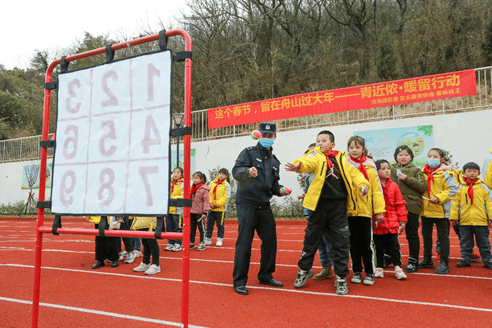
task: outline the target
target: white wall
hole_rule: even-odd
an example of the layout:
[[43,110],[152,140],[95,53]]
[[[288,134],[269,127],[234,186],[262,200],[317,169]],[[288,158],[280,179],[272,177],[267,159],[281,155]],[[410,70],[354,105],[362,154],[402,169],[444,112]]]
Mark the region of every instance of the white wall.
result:
[[[423,125],[433,125],[434,141],[435,145],[450,151],[453,156],[453,162],[458,162],[461,168],[466,162],[474,161],[481,166],[487,154],[487,150],[492,147],[492,110],[473,112],[419,117],[406,119],[337,126],[331,126],[285,132],[279,132],[274,145],[274,153],[282,164],[282,169],[285,163],[290,162],[301,156],[309,144],[315,141],[318,132],[327,129],[335,134],[336,149],[346,150],[346,142],[352,136],[354,131],[371,130]],[[191,147],[196,149],[196,170],[202,171],[208,176],[210,170],[218,167],[226,167],[230,172],[238,155],[247,146],[255,145],[257,143],[249,136],[244,137],[192,143]],[[28,191],[21,189],[23,166],[31,162],[0,164],[0,204],[12,203],[21,200],[27,200]],[[294,196],[300,196],[302,192],[296,179],[298,174],[282,170],[280,174],[280,183],[291,188]],[[36,199],[39,194],[36,189]],[[50,190],[46,190],[49,196]]]

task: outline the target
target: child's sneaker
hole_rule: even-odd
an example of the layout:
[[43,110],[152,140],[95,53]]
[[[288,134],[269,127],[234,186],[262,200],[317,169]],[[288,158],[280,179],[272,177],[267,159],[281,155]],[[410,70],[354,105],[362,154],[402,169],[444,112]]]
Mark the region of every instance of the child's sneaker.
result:
[[335,280],[336,294],[339,295],[344,295],[348,294],[348,288],[346,279],[343,277],[337,276]]
[[189,249],[191,250],[195,248],[195,244],[194,243],[190,243],[190,248]]
[[205,238],[205,245],[212,245],[212,242],[210,238]]
[[198,247],[197,249],[198,251],[202,251],[206,249],[206,247],[204,243],[202,242],[200,242]]
[[125,263],[129,264],[134,262],[135,257],[136,257],[134,252],[130,252],[130,254],[129,252],[126,258]]
[[120,261],[124,260],[124,256],[125,258],[128,254],[128,252],[126,251],[122,252],[119,253],[119,258],[118,260]]
[[171,243],[167,245],[165,249],[165,251],[172,251],[174,247],[174,244],[171,244]]
[[395,269],[395,275],[398,280],[402,280],[407,278],[407,277],[403,271],[400,266],[396,266]]
[[382,268],[376,268],[376,270],[374,276],[377,278],[384,278],[384,273]]
[[374,285],[375,280],[374,279],[374,274],[366,274],[366,276],[363,282],[364,285],[370,285],[370,286]]
[[223,244],[223,238],[217,238],[216,245],[217,246],[222,246]]
[[152,264],[149,269],[145,271],[146,276],[147,275],[151,275],[161,272],[160,268],[161,267],[154,264]]
[[137,267],[136,267],[132,270],[135,272],[142,272],[146,271],[150,268],[150,264],[144,264],[142,261],[141,264]]
[[309,278],[311,278],[314,274],[313,270],[306,271],[301,269],[298,272],[297,278],[296,279],[294,283],[294,287],[299,288],[303,287]]
[[362,274],[360,272],[356,272],[351,279],[352,284],[353,283],[360,284],[362,281]]
[[466,267],[470,267],[471,265],[471,263],[469,261],[462,259],[460,262],[456,263],[456,267],[462,268]]
[[483,262],[484,263],[484,267],[487,269],[492,270],[492,260],[487,261]]
[[481,256],[473,252],[472,253],[472,257],[471,255],[472,261],[473,262],[479,262],[477,261],[481,260]]
[[181,244],[176,243],[172,249],[173,252],[177,252],[182,250],[182,248]]
[[142,252],[138,250],[134,250],[135,258],[137,258],[141,256],[142,256]]

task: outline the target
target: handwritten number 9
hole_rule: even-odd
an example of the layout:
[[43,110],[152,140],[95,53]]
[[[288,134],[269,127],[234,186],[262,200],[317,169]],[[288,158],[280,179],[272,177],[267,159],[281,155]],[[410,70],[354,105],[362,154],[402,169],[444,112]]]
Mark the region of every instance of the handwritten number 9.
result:
[[[60,187],[60,199],[63,205],[68,206],[72,205],[74,198],[73,196],[66,198],[66,195],[72,193],[74,190],[76,184],[76,180],[75,173],[73,170],[67,170],[63,175]],[[70,184],[68,187],[66,186],[67,178],[70,178]]]

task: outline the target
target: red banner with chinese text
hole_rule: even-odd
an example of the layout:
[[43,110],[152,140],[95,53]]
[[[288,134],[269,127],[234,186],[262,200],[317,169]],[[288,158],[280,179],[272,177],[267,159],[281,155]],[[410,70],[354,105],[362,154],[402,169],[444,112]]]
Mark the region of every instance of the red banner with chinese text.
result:
[[210,109],[208,111],[208,128],[210,129],[222,127],[297,117],[355,110],[404,104],[456,97],[476,95],[476,82],[474,70],[461,71],[380,83],[366,85],[290,96]]

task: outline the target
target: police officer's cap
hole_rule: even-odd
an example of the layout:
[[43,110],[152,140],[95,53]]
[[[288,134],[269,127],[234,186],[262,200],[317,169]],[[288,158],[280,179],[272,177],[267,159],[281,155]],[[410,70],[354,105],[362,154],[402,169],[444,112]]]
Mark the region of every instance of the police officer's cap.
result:
[[261,133],[265,133],[276,134],[276,125],[275,123],[265,122],[261,122],[260,125],[259,132]]

